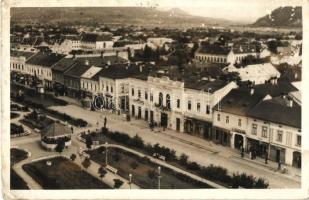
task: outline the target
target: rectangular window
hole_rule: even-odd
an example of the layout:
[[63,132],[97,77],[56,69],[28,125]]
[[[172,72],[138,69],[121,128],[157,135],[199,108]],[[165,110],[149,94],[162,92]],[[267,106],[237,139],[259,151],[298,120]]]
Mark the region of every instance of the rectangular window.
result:
[[252,135],[257,135],[257,124],[252,124],[252,133],[251,131]]
[[241,119],[238,119],[238,126],[241,126]]
[[141,98],[141,92],[142,91],[138,90],[138,98]]
[[297,140],[296,143],[297,141],[296,145],[298,146],[301,146],[301,136],[299,135],[297,135]]
[[220,114],[217,114],[217,121],[220,121]]
[[113,87],[111,85],[111,93],[113,93]]
[[180,99],[177,99],[177,108],[180,108]]
[[200,103],[197,103],[197,111],[200,112]]
[[229,116],[226,116],[226,123],[229,123]]
[[206,114],[210,114],[210,105],[207,105],[206,108]]
[[154,94],[150,93],[150,101],[153,102],[153,95]]
[[191,110],[191,100],[189,100],[188,103],[188,110]]
[[145,100],[149,99],[148,98],[148,94],[145,90]]
[[106,91],[108,92],[109,91],[109,87],[107,85],[106,87]]
[[134,88],[132,88],[131,93],[133,97],[134,95]]
[[262,126],[262,137],[267,138],[267,127],[266,126]]
[[277,135],[277,140],[278,142],[282,142],[283,132],[284,131],[278,130]]

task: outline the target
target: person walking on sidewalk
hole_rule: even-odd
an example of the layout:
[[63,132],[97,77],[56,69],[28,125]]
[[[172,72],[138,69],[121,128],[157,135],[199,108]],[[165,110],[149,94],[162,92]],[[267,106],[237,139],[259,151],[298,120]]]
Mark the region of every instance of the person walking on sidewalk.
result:
[[106,125],[107,121],[106,117],[104,117],[104,128],[106,128]]
[[269,152],[265,151],[265,164],[268,164],[268,153]]

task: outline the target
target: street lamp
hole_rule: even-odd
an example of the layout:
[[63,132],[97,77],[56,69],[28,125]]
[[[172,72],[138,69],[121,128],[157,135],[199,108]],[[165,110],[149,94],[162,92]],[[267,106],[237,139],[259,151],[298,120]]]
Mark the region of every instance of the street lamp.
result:
[[158,189],[160,189],[160,182],[161,174],[160,176],[161,172],[161,168],[162,167],[158,166]]
[[132,178],[132,174],[130,172],[129,177],[129,186],[131,190],[131,184]]
[[107,155],[108,151],[107,147],[108,143],[106,141],[105,143],[105,166],[107,166]]

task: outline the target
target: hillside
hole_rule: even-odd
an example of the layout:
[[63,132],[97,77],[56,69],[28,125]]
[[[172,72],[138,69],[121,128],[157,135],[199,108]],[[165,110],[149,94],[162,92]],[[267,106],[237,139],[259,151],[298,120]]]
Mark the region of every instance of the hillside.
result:
[[301,27],[302,25],[302,8],[300,7],[281,7],[272,11],[272,13],[263,17],[258,19],[252,26],[259,27]]
[[168,25],[169,26],[200,26],[201,24],[212,25],[218,24],[223,25],[231,23],[227,20],[226,20],[203,17],[192,16],[177,8],[172,9],[168,11],[160,11],[154,8],[138,7],[98,7],[80,8],[77,7],[73,8],[11,8],[11,18],[12,22],[25,23],[45,23],[66,22],[71,23],[78,22],[83,23],[87,22],[96,23],[117,23],[130,25],[132,24],[137,25],[160,26]]

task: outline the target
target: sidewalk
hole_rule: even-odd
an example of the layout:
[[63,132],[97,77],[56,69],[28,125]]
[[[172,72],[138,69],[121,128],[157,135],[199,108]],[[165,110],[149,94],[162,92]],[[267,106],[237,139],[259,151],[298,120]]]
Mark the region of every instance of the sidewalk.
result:
[[65,106],[53,106],[49,108],[66,113],[74,117],[83,119],[89,122],[92,127],[85,128],[84,130],[93,130],[97,128],[96,122],[100,122],[98,127],[103,127],[103,119],[105,115],[107,118],[107,128],[112,131],[116,131],[123,132],[131,136],[131,137],[137,134],[142,137],[145,143],[153,144],[158,143],[162,146],[166,146],[175,150],[178,157],[182,152],[188,155],[190,161],[194,161],[204,166],[207,166],[211,164],[222,166],[228,169],[230,174],[238,172],[263,178],[269,181],[270,188],[300,188],[300,177],[289,174],[283,174],[276,172],[261,164],[254,163],[254,161],[238,159],[240,154],[230,148],[217,145],[202,139],[190,135],[169,130],[163,132],[153,131],[150,130],[146,121],[132,119],[129,123],[120,115],[112,114],[106,111],[89,111],[75,105],[69,105]]

